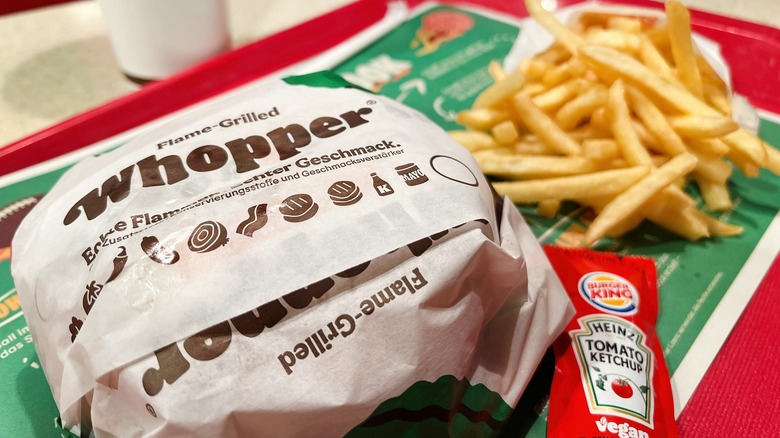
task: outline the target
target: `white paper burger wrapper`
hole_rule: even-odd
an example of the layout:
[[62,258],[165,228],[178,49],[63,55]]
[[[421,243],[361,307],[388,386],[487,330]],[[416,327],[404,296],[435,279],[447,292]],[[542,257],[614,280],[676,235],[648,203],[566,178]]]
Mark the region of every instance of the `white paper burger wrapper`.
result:
[[81,163],[68,172],[25,220],[14,239],[12,271],[38,353],[66,429],[99,436],[396,436],[404,431],[439,435],[472,436],[496,434],[515,405],[546,349],[572,315],[569,302],[538,244],[513,204],[496,197],[468,152],[424,116],[390,99],[347,88],[334,76],[319,74],[268,83],[230,100],[202,108],[102,156]]

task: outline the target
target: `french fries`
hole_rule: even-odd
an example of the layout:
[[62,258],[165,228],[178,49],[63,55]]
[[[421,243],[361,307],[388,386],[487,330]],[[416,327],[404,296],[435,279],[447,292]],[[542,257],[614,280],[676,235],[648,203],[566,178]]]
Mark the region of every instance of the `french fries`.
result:
[[554,178],[507,182],[497,182],[493,184],[498,193],[507,195],[513,202],[520,203],[538,202],[550,199],[560,200],[565,199],[575,199],[590,196],[600,196],[617,195],[625,191],[650,171],[650,166],[639,166],[622,169],[608,170],[586,174]]
[[699,98],[703,97],[703,93],[700,73],[696,64],[696,58],[691,37],[690,28],[690,13],[678,0],[670,0],[666,2],[667,17],[669,24],[669,33],[671,49],[674,60],[680,80],[693,95]]
[[625,90],[621,80],[616,80],[610,88],[607,110],[611,120],[610,126],[613,135],[626,161],[633,165],[646,165],[651,164],[651,159],[649,153],[640,142],[637,132],[631,124],[631,118],[625,98]]
[[530,97],[522,93],[518,93],[511,97],[511,102],[519,117],[530,132],[536,135],[549,146],[558,151],[566,155],[581,155],[581,148],[579,144],[565,133],[552,119],[533,103]]
[[694,169],[696,164],[696,158],[689,154],[680,154],[639,181],[629,186],[626,190],[619,194],[603,208],[586,232],[583,245],[590,246],[609,232],[610,228],[631,215],[641,207],[652,196],[671,184],[676,180]]
[[517,203],[536,204],[539,216],[553,218],[560,210],[562,201],[575,201],[594,210],[595,216],[579,241],[567,243],[590,246],[605,236],[621,237],[646,219],[687,239],[696,240],[710,236],[732,236],[740,234],[743,228],[722,222],[696,207],[698,203],[681,189],[687,180],[696,185],[708,211],[721,212],[733,208],[728,182],[735,166],[747,176],[757,176],[761,167],[780,174],[780,152],[744,130],[730,117],[730,91],[696,50],[691,40],[690,13],[678,0],[666,1],[667,23],[657,27],[641,19],[598,13],[586,13],[569,26],[562,24],[536,0],[524,0],[529,13],[557,39],[551,47],[532,58],[524,60],[516,71],[505,71],[493,62],[488,69],[496,82],[478,96],[472,108],[459,113],[457,121],[467,129],[451,134],[472,152],[484,173],[502,180],[493,183],[495,190]]

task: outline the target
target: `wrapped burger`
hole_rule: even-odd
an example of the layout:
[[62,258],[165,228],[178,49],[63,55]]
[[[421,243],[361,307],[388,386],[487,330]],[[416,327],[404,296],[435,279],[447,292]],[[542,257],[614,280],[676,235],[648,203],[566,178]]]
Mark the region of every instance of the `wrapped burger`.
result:
[[324,73],[265,83],[243,94],[194,111],[137,138],[113,152],[87,160],[70,170],[23,222],[13,242],[12,271],[37,350],[65,428],[76,434],[102,436],[371,436],[409,432],[463,436],[495,434],[508,417],[546,349],[572,316],[569,301],[534,237],[512,203],[496,197],[468,152],[421,114],[387,98],[348,88],[339,78]]

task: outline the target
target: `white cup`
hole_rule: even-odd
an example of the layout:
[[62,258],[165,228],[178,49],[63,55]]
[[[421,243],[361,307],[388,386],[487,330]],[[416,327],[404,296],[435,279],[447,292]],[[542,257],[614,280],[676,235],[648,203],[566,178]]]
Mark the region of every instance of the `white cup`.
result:
[[225,0],[99,0],[111,42],[119,65],[125,75],[131,80],[138,83],[162,79],[230,49],[230,37]]

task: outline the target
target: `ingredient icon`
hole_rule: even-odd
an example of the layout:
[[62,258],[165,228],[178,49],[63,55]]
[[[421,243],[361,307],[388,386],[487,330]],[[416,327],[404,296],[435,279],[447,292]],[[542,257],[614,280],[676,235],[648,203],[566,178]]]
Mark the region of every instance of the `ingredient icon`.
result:
[[279,211],[287,222],[303,222],[313,217],[317,212],[319,207],[308,194],[295,194],[285,199],[282,203]]
[[338,181],[332,184],[328,190],[328,194],[335,205],[340,206],[348,206],[357,203],[362,197],[362,193],[355,183],[351,181]]
[[154,236],[147,236],[142,239],[141,246],[142,250],[146,253],[149,258],[158,263],[166,265],[171,265],[176,263],[180,259],[178,252],[162,245],[158,238]]
[[267,211],[267,204],[259,204],[247,209],[248,218],[241,222],[237,227],[236,232],[251,238],[254,232],[262,228],[268,222]]
[[394,190],[390,184],[380,177],[375,173],[371,173],[372,178],[375,191],[381,196],[385,196],[393,194]]
[[227,230],[221,223],[214,221],[205,221],[197,226],[190,236],[188,243],[189,249],[198,253],[203,253],[212,251],[228,243]]

